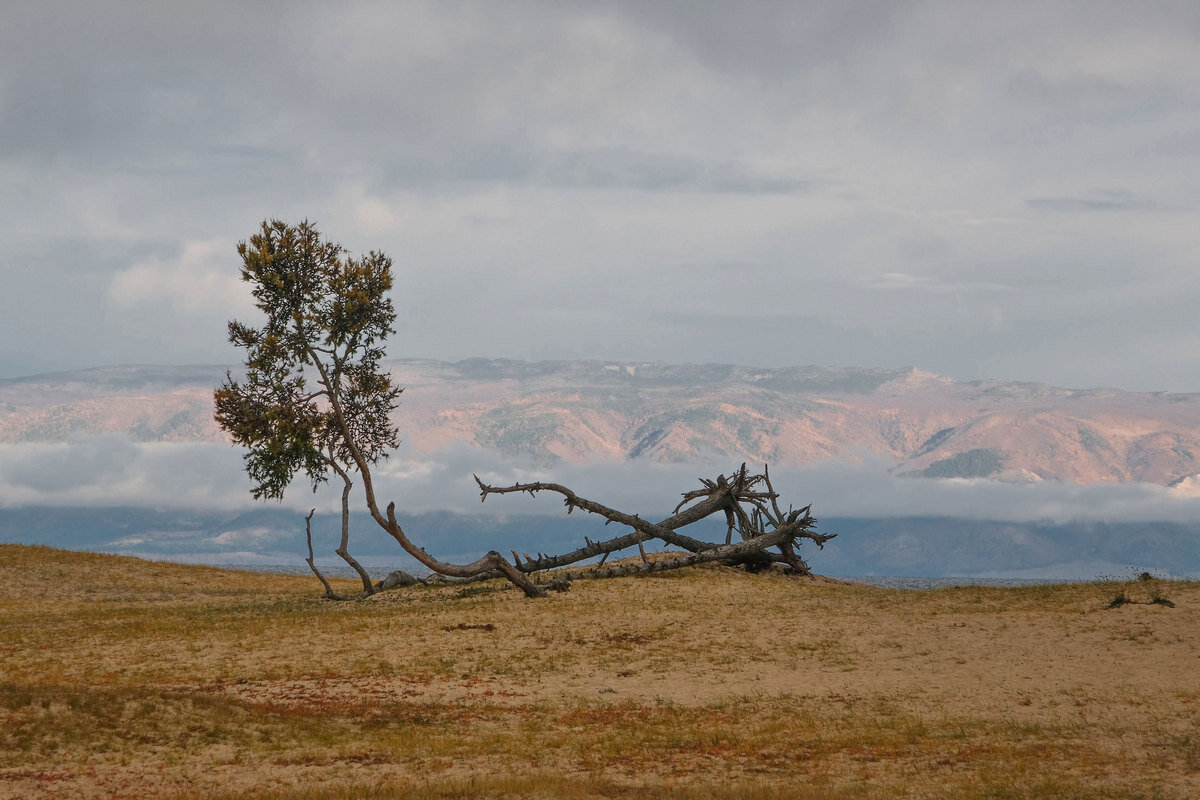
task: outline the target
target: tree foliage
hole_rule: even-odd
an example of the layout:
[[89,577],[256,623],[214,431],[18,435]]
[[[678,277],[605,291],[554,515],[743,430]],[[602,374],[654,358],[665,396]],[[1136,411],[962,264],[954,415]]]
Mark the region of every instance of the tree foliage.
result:
[[391,258],[373,251],[355,260],[338,244],[323,239],[315,225],[306,221],[294,226],[277,220],[262,223],[260,232],[238,246],[242,279],[250,283],[255,304],[267,319],[258,329],[238,321],[228,323],[229,341],[245,351],[245,377],[239,381],[229,374],[215,393],[216,421],[247,451],[244,457],[254,497],[280,499],[298,472],[306,473],[315,490],[326,479],[332,465],[375,464],[398,445],[398,430],[389,420],[402,389],[392,385],[389,374],[379,369],[385,339],[394,332],[395,311],[389,293],[392,287]]

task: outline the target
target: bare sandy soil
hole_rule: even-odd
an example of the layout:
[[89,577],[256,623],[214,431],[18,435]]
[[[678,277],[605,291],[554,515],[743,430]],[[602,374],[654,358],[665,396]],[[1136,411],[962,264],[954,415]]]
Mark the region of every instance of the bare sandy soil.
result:
[[[1135,581],[1013,589],[969,588],[907,592],[714,568],[649,578],[575,582],[569,592],[533,602],[500,584],[398,590],[357,604],[324,602],[315,580],[258,576],[35,548],[0,547],[0,798],[239,796],[302,797],[587,797],[652,795],[688,797],[1200,797],[1200,584]],[[1120,591],[1138,602],[1107,608]]]

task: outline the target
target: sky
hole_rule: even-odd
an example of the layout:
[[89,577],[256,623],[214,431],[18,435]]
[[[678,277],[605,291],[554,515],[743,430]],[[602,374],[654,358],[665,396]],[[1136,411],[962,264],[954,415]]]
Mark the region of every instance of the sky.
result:
[[236,363],[240,355],[224,340],[227,319],[255,320],[234,248],[266,219],[307,220],[355,253],[381,249],[395,260],[397,325],[389,356],[455,360],[468,357],[916,367],[963,380],[989,378],[1145,390],[1200,392],[1200,5],[1193,2],[642,2],[72,2],[10,0],[0,25],[0,378],[108,364]]

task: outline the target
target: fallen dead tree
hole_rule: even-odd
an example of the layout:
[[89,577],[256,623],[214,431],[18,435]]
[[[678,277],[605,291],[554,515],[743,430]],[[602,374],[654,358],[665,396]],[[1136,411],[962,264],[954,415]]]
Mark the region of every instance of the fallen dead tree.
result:
[[[597,542],[585,537],[585,546],[561,555],[538,554],[537,558],[512,552],[516,568],[525,574],[556,570],[600,556],[600,562],[589,571],[572,573],[569,578],[606,577],[663,571],[704,563],[746,566],[753,571],[779,562],[788,573],[810,575],[810,568],[797,551],[801,539],[811,540],[820,548],[837,534],[821,534],[813,531],[817,521],[811,514],[811,506],[783,511],[765,464],[761,474],[750,474],[744,463],[731,479],[721,474],[715,480],[701,479],[704,488],[687,492],[671,516],[656,523],[583,497],[561,484],[540,482],[498,487],[486,484],[476,476],[483,502],[492,494],[528,493],[532,496],[547,492],[561,495],[568,514],[577,509],[604,517],[605,524],[616,523],[632,529],[630,533]],[[725,542],[710,542],[681,534],[679,529],[719,513],[724,515],[727,527]],[[641,562],[600,569],[610,554],[638,546]],[[652,539],[684,550],[679,555],[653,560],[648,559],[644,544]],[[741,541],[732,541],[736,531]]]
[[[472,565],[451,565],[434,560],[420,547],[421,561],[433,569],[432,577],[424,581],[397,570],[356,597],[412,583],[464,583],[512,577],[514,571],[524,576],[538,575],[536,580],[512,581],[530,596],[542,596],[546,590],[565,591],[574,580],[617,577],[662,572],[707,563],[739,567],[754,572],[769,568],[781,569],[785,574],[810,575],[810,567],[797,551],[803,539],[822,547],[837,535],[814,532],[817,521],[811,514],[811,506],[783,511],[765,464],[761,474],[750,474],[745,464],[729,478],[720,474],[715,480],[701,479],[703,488],[686,492],[672,515],[656,523],[583,497],[562,484],[546,482],[520,483],[509,486],[492,486],[475,477],[483,502],[491,495],[553,493],[561,496],[569,514],[578,509],[604,518],[604,526],[615,523],[630,529],[628,533],[598,541],[584,536],[584,546],[563,554],[522,554],[513,549],[511,565],[494,551]],[[680,533],[680,529],[720,513],[726,520],[725,542],[706,541]],[[308,563],[331,599],[356,599],[336,594],[314,562],[311,542],[310,515],[305,519],[309,551]],[[608,556],[636,547],[641,559],[605,566]],[[650,559],[645,545],[652,541],[679,549]],[[387,508],[387,526],[399,530],[394,503]],[[486,561],[500,559],[508,569],[486,569]],[[596,564],[582,564],[598,557]],[[339,553],[345,550],[344,535]]]

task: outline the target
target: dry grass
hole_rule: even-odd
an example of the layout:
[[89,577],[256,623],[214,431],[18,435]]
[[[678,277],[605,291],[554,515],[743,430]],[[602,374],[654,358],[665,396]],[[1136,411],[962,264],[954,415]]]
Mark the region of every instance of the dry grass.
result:
[[404,589],[357,604],[324,602],[315,579],[273,577],[39,548],[0,546],[0,797],[332,798],[581,798],[663,796],[682,798],[942,798],[1182,798],[1200,794],[1200,584],[1160,583],[1176,606],[1129,604],[1109,609],[1111,586],[1094,585],[903,592],[705,569],[648,578],[576,583],[568,593],[533,602],[502,585]]

